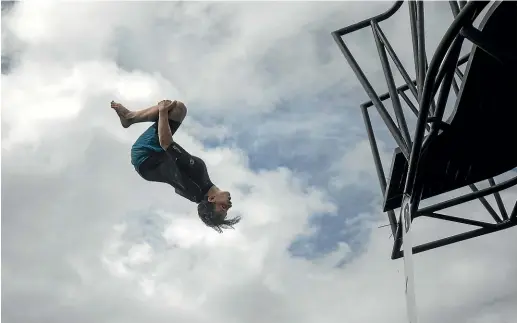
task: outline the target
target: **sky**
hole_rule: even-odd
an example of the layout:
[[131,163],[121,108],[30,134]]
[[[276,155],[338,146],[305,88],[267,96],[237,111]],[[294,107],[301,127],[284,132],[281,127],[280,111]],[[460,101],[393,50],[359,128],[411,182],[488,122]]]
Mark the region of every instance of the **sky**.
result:
[[[359,106],[367,97],[329,33],[388,9],[389,2],[19,2],[12,8],[2,4],[2,319],[8,323],[85,322],[114,323],[161,322],[218,323],[406,322],[403,261],[390,259],[392,243],[386,215],[381,212],[382,199]],[[512,257],[517,241],[515,228],[415,255],[416,295],[421,322],[509,323],[517,314],[516,257]],[[134,110],[150,106],[163,99],[181,100],[188,107],[188,116],[174,138],[191,153],[204,159],[215,185],[232,193],[233,213],[244,218],[235,228],[221,235],[202,224],[194,204],[176,195],[168,185],[143,181],[130,164],[130,146],[150,124],[136,124],[125,130],[109,106],[112,99]],[[386,90],[372,34],[367,29],[345,39],[378,92]],[[406,3],[391,21],[380,24],[402,61],[414,77]],[[453,18],[447,2],[426,2],[427,51],[431,54]],[[463,231],[466,227],[419,218],[414,225],[416,244]],[[387,171],[395,145],[379,118],[373,118],[384,164]],[[449,214],[488,219],[478,200],[451,210]],[[516,188],[502,195],[508,209],[517,196]],[[460,190],[439,198],[459,195]]]

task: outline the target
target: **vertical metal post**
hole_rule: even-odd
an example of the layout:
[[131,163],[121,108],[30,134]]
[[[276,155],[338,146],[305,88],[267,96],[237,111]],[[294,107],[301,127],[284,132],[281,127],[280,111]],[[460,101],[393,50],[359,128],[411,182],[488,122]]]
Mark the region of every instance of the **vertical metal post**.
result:
[[[424,5],[423,1],[417,1],[415,5],[416,5],[416,16],[417,28],[418,50],[418,58],[419,56],[418,63],[419,71],[417,80],[419,85],[419,93],[422,94],[426,73],[427,67],[426,60],[425,41],[424,18]],[[434,111],[430,111],[431,116]]]
[[417,32],[416,23],[416,14],[415,5],[414,1],[408,1],[408,5],[410,20],[411,35],[412,37],[413,52],[415,68],[415,72],[417,81],[417,86],[418,92],[417,101],[421,100],[420,99],[420,95],[422,90],[422,85],[418,83],[420,70],[419,67],[418,44]]

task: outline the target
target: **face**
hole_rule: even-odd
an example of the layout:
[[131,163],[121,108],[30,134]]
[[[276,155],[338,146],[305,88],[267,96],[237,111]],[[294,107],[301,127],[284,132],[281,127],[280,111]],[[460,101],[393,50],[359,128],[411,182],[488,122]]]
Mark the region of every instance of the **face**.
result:
[[226,215],[227,211],[232,207],[231,196],[229,192],[225,191],[220,191],[214,195],[209,197],[209,201],[215,204],[215,212]]

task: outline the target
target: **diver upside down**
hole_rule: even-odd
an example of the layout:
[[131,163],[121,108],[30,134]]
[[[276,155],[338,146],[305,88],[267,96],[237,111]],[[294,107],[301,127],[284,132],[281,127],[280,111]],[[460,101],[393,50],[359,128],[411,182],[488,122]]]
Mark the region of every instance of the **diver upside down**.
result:
[[210,179],[205,163],[201,158],[189,154],[186,150],[173,140],[173,136],[181,125],[187,114],[187,107],[181,101],[162,100],[155,105],[145,109],[132,111],[121,104],[112,101],[111,106],[116,112],[123,127],[127,128],[136,123],[147,122],[154,122],[151,126],[140,135],[131,148],[131,161],[137,173],[144,179],[148,181],[166,183],[172,186],[177,194],[197,204],[198,214],[201,220],[208,226],[221,233],[223,229],[231,228],[240,221],[240,217],[227,219],[228,210],[232,207],[230,192],[219,189]]

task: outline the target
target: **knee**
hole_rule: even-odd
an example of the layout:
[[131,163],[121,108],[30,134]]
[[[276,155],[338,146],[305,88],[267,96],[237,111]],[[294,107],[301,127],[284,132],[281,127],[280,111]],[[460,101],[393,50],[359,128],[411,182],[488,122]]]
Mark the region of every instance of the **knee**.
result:
[[179,111],[177,112],[184,117],[183,118],[187,115],[187,108],[185,104],[183,102],[179,101],[176,100],[176,105],[175,109]]
[[187,114],[187,108],[183,102],[174,99],[173,103],[173,107],[169,112],[169,119],[176,121],[181,122],[183,121]]

